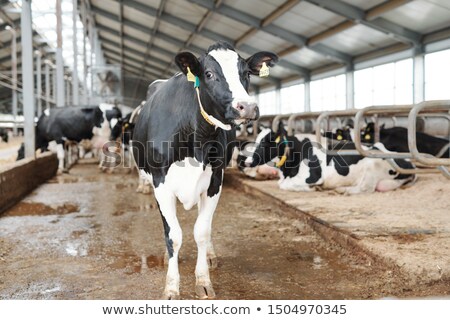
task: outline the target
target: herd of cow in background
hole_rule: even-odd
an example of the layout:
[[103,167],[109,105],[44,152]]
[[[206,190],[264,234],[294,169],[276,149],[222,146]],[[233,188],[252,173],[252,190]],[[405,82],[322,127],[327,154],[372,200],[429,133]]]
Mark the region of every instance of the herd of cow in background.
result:
[[[296,134],[290,137],[281,121],[276,133],[268,128],[261,128],[255,141],[245,141],[241,143],[240,151],[237,157],[238,167],[247,175],[256,179],[279,179],[279,185],[281,189],[295,191],[334,190],[339,193],[352,194],[379,191],[388,191],[410,185],[416,181],[416,174],[402,174],[395,171],[387,160],[379,158],[369,158],[358,155],[344,155],[328,154],[326,150],[355,150],[354,139],[355,133],[351,125],[344,128],[338,128],[331,132],[324,132],[321,141],[317,141],[316,134]],[[360,132],[363,148],[367,150],[379,150],[385,152],[409,152],[407,133],[407,129],[403,127],[386,128],[382,125],[379,132],[379,142],[375,142],[375,123],[368,123],[366,127]],[[421,132],[417,132],[416,139],[419,152],[433,155],[442,158],[450,158],[449,140],[429,135]],[[393,159],[398,167],[405,169],[412,169],[416,166],[408,160],[400,159]]]
[[[259,180],[279,179],[280,189],[295,191],[308,191],[332,189],[339,193],[349,194],[367,192],[392,190],[402,186],[408,186],[416,180],[413,174],[397,174],[384,159],[365,158],[361,156],[347,156],[327,155],[323,145],[330,149],[354,149],[353,138],[355,133],[351,124],[323,134],[323,140],[317,141],[315,134],[296,134],[290,137],[281,121],[276,133],[260,124],[256,140],[239,140],[240,130],[253,130],[253,126],[243,125],[238,128],[238,138],[234,146],[233,159],[228,166],[237,168],[248,177]],[[136,168],[135,163],[124,159],[130,159],[131,151],[130,141],[137,116],[145,104],[145,100],[137,109],[103,103],[98,106],[56,108],[45,112],[39,119],[36,126],[36,150],[44,151],[51,150],[57,153],[60,172],[67,172],[69,167],[75,160],[66,152],[77,142],[78,158],[99,157],[99,168],[103,171],[112,172],[119,163]],[[381,124],[379,131],[379,142],[375,142],[375,123],[371,122],[360,133],[362,142],[369,149],[376,149],[388,152],[409,152],[407,137],[407,129],[403,127],[386,128]],[[417,143],[419,152],[443,158],[450,158],[449,140],[417,132]],[[139,184],[136,192],[151,193],[151,181],[139,175]],[[407,160],[395,159],[397,165],[406,169],[415,167]],[[0,133],[0,141],[9,142],[8,130],[2,129]],[[22,144],[18,152],[17,160],[24,158],[24,145]],[[133,120],[131,110],[136,110]],[[112,151],[107,150],[112,147]]]
[[[288,135],[285,127],[281,121],[276,133],[260,124],[256,140],[238,140],[241,130],[253,131],[253,126],[245,125],[238,127],[238,138],[233,146],[233,158],[228,167],[238,168],[248,177],[259,180],[279,179],[280,189],[295,191],[308,191],[332,189],[339,193],[349,194],[378,191],[387,191],[412,184],[416,179],[415,174],[400,174],[395,172],[385,159],[366,158],[359,156],[346,156],[328,155],[323,148],[339,150],[347,149],[354,150],[353,138],[355,133],[351,124],[343,128],[336,128],[331,132],[324,132],[322,141],[317,141],[315,133]],[[56,152],[59,160],[59,172],[67,172],[70,165],[75,162],[74,156],[65,152],[77,144],[77,158],[84,158],[88,156],[99,158],[99,168],[103,171],[112,172],[119,163],[136,168],[134,161],[124,161],[130,159],[131,149],[130,143],[136,118],[145,104],[145,101],[136,109],[104,103],[97,106],[56,108],[48,110],[39,118],[36,127],[36,150],[43,152],[49,150]],[[379,131],[379,142],[375,142],[375,123],[371,122],[360,132],[361,140],[367,149],[376,149],[388,152],[409,152],[407,137],[407,129],[403,127],[386,128],[381,124]],[[449,140],[417,132],[417,144],[419,152],[443,158],[450,158]],[[136,191],[146,194],[151,192],[151,181],[139,174],[139,184]],[[409,160],[395,159],[396,164],[404,169],[415,168]],[[0,141],[8,143],[9,137],[7,129],[0,129]],[[24,158],[24,145],[22,144],[18,152],[17,160]],[[148,97],[152,94],[149,88]]]

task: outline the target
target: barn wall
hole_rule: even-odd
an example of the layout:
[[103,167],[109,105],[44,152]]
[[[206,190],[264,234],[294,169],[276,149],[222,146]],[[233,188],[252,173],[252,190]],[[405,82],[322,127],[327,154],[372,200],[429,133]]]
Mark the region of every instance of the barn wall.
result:
[[58,160],[56,154],[47,152],[34,159],[24,159],[17,162],[0,170],[0,214],[18,202],[26,195],[39,185],[55,175],[58,167]]

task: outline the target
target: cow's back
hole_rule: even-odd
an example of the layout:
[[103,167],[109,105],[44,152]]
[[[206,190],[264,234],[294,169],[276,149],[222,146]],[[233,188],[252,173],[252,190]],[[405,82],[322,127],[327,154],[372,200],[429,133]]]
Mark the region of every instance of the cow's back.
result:
[[48,141],[65,139],[79,142],[84,139],[91,139],[93,135],[93,128],[101,122],[103,118],[102,112],[99,107],[67,107],[63,108],[58,108],[52,109],[49,115],[39,127],[39,130],[44,133]]

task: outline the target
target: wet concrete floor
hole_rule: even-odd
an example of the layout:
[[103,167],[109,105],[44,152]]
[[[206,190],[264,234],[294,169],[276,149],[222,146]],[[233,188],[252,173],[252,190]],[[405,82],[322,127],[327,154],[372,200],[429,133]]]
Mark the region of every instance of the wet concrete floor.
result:
[[[158,299],[161,295],[165,279],[163,228],[153,195],[136,194],[137,175],[124,173],[102,174],[94,164],[81,164],[72,168],[71,172],[50,180],[0,217],[0,299]],[[363,299],[390,296],[424,295],[433,294],[425,290],[402,287],[403,280],[393,271],[372,265],[326,243],[300,221],[283,217],[283,210],[268,202],[236,191],[230,185],[225,185],[213,225],[213,239],[219,259],[219,267],[210,274],[218,299]],[[178,214],[183,229],[184,241],[180,255],[181,299],[194,299],[196,248],[192,233],[197,210],[186,211],[179,205]]]

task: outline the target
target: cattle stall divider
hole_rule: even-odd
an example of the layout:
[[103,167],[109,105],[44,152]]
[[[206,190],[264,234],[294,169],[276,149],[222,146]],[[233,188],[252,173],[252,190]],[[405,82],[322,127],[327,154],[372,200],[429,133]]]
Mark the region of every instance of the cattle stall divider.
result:
[[[426,109],[427,112],[441,112],[447,110],[447,112],[450,112],[450,100],[439,100],[435,101],[431,101],[420,103],[413,107],[409,114],[408,121],[408,145],[410,152],[415,160],[422,164],[430,166],[436,166],[446,177],[450,179],[450,172],[448,168],[450,165],[450,159],[441,158],[435,157],[431,155],[420,153],[418,150],[416,140],[416,120],[418,115],[422,110]],[[441,153],[445,148],[449,146],[449,143],[438,153]]]
[[296,124],[296,120],[298,119],[302,120],[306,120],[308,119],[313,120],[320,116],[321,112],[303,112],[299,113],[292,113],[288,119],[288,126],[287,131],[289,136],[294,135]]
[[[364,111],[358,120],[355,119],[356,114],[362,111],[358,109],[348,109],[350,110],[327,111],[321,113],[316,122],[316,137],[318,142],[322,137],[321,133],[322,123],[325,119],[327,120],[326,131],[330,129],[330,123],[329,119],[333,117],[353,117],[354,123],[361,123],[362,118],[369,117]],[[379,123],[380,115],[398,114],[406,110],[405,115],[408,115],[407,111],[411,110],[412,105],[400,105],[396,106],[371,106],[364,109],[380,108],[380,113],[375,113],[370,116],[371,120],[374,122],[375,136],[375,142],[379,142],[380,138]],[[391,156],[395,153],[395,159],[400,158],[404,159],[408,158],[412,158],[412,156],[407,154],[398,156],[399,153],[393,152],[386,153],[381,151],[375,153],[380,155],[375,158],[381,158],[386,159],[393,169],[400,173],[408,174],[423,173],[438,173],[442,171],[440,170],[432,168],[408,169],[400,168]],[[355,142],[355,149],[351,150],[329,150],[321,145],[322,151],[329,155],[336,156],[344,156],[361,155],[367,157],[371,157],[371,152],[362,148],[362,143],[359,144],[360,149],[357,148],[357,143]],[[360,134],[355,134],[355,141],[360,138]],[[396,120],[397,117],[393,116],[392,118],[394,125],[397,121]],[[360,132],[360,129],[355,128],[353,132]],[[381,112],[381,111],[388,110],[385,112]]]
[[[269,121],[268,122],[271,124],[272,124],[273,120],[277,115],[263,115],[253,122],[253,134],[252,136],[255,140],[258,134],[258,128],[260,124],[260,123]],[[244,131],[246,131],[245,129]]]
[[[393,169],[401,173],[409,174],[416,173],[441,173],[449,179],[450,175],[449,169],[450,163],[449,159],[442,159],[438,158],[446,151],[450,144],[445,145],[436,156],[428,154],[420,153],[417,149],[416,132],[417,134],[417,121],[418,117],[427,118],[443,118],[449,121],[449,129],[450,127],[450,100],[435,100],[433,101],[425,101],[415,105],[394,105],[372,106],[361,109],[355,109],[319,112],[304,112],[288,114],[272,115],[262,115],[253,125],[254,130],[252,138],[256,138],[258,131],[258,127],[261,122],[268,122],[273,131],[277,131],[279,122],[287,118],[288,119],[287,128],[288,135],[294,135],[296,130],[298,120],[302,121],[310,120],[315,128],[315,133],[318,141],[322,141],[321,128],[329,132],[331,123],[330,119],[334,118],[337,127],[342,126],[344,117],[353,119],[354,125],[354,132],[361,132],[361,121],[368,118],[374,122],[375,136],[375,142],[380,141],[380,119],[391,119],[394,126],[401,124],[399,118],[406,119],[406,123],[408,131],[408,146],[411,152],[384,152],[380,150],[364,150],[362,146],[361,138],[360,134],[355,134],[354,140],[355,146],[355,150],[324,150],[328,155],[360,155],[372,158],[381,158],[386,159]],[[410,159],[414,162],[423,167],[412,169],[405,169],[398,166],[394,159]],[[322,127],[324,119],[328,122]],[[304,129],[305,133],[310,130]]]
[[[428,113],[441,113],[447,109],[450,109],[450,100],[437,100],[435,101],[425,101],[413,106],[408,105],[392,107],[380,106],[375,106],[367,107],[357,112],[354,119],[354,130],[358,133],[361,131],[361,120],[368,115],[388,115],[393,114],[397,115],[401,114],[408,115],[408,143],[411,152],[391,152],[387,153],[379,150],[364,150],[362,146],[360,133],[355,135],[354,140],[356,150],[363,156],[371,158],[380,158],[387,159],[390,164],[393,168],[401,173],[436,173],[440,172],[450,179],[450,173],[446,166],[450,166],[450,159],[439,159],[431,155],[417,152],[416,129],[416,121],[420,110],[426,108]],[[400,168],[395,164],[394,159],[410,159],[423,165],[435,167],[435,169],[431,168],[404,169]],[[412,145],[416,150],[415,155],[411,151]],[[418,160],[417,155],[422,160]]]

